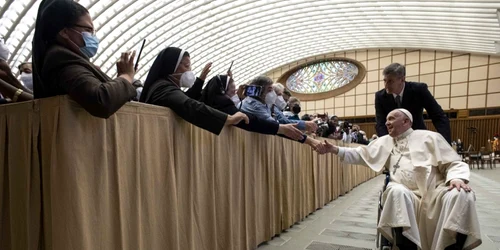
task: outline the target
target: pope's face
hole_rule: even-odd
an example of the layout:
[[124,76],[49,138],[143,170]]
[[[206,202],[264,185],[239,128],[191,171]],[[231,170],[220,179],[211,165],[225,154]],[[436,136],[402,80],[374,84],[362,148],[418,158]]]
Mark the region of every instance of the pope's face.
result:
[[385,124],[391,137],[396,137],[400,135],[405,132],[408,128],[409,119],[407,119],[405,115],[401,112],[397,110],[393,110],[387,115],[386,122]]

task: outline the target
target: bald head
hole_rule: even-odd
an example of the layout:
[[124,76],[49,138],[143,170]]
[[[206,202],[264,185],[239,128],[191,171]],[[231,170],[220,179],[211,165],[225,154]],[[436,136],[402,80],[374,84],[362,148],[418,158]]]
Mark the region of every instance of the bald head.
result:
[[405,109],[397,109],[392,111],[387,115],[386,120],[386,126],[391,137],[396,137],[402,134],[411,128],[413,119],[411,113]]

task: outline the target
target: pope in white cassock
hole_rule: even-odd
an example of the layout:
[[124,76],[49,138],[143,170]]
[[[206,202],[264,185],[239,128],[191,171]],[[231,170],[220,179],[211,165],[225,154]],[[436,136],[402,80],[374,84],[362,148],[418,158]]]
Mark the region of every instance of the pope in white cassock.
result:
[[330,152],[336,154],[346,163],[365,165],[378,172],[385,168],[390,171],[390,181],[383,195],[383,208],[377,230],[386,238],[400,249],[446,250],[451,249],[473,249],[481,244],[480,228],[475,207],[475,196],[468,184],[470,175],[469,166],[463,162],[457,154],[440,134],[425,130],[415,130],[411,129],[413,118],[409,111],[405,109],[396,109],[388,114],[386,124],[389,134],[371,142],[368,146],[362,146],[355,148],[338,147],[327,142],[316,147],[316,151],[323,153]]

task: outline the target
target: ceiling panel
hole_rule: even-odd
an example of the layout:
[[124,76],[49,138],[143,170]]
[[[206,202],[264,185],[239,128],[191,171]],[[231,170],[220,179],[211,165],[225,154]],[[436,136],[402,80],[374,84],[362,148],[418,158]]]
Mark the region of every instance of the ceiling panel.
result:
[[[145,80],[147,72],[159,51],[168,46],[178,46],[190,52],[194,71],[198,73],[207,62],[213,62],[212,74],[224,73],[234,59],[233,73],[238,83],[243,83],[255,76],[280,66],[303,58],[325,53],[366,48],[420,48],[492,54],[497,54],[495,41],[500,41],[499,9],[500,1],[496,0],[401,1],[383,0],[372,1],[332,0],[269,0],[265,1],[183,0],[148,0],[136,1],[126,0],[114,1],[108,0],[78,1],[89,10],[101,41],[99,51],[92,61],[113,78],[116,74],[115,64],[121,52],[137,48],[143,38],[147,40],[136,78]],[[24,61],[31,61],[31,44],[34,32],[34,24],[40,1],[0,1],[0,36],[4,37],[11,52],[9,63],[13,68]]]

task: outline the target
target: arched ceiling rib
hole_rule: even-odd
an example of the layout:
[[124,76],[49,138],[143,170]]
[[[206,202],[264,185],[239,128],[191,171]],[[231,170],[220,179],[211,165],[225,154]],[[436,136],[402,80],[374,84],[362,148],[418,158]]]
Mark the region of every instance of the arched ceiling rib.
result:
[[[121,52],[137,48],[144,37],[148,40],[141,59],[141,66],[136,78],[145,80],[147,72],[160,50],[168,46],[178,46],[190,52],[195,72],[199,73],[207,62],[213,62],[212,74],[224,73],[234,59],[233,73],[240,83],[279,66],[313,55],[362,48],[422,48],[496,54],[495,41],[500,41],[500,29],[498,12],[500,0],[479,0],[475,1],[455,0],[431,1],[424,0],[416,1],[369,0],[363,1],[341,0],[270,0],[266,1],[182,0],[144,0],[140,1],[124,0],[117,1],[107,0],[80,0],[81,4],[89,9],[101,41],[98,55],[91,60],[110,76],[116,75],[115,63]],[[13,67],[24,61],[31,61],[31,47],[37,10],[41,1],[10,1],[0,0],[0,36],[5,37],[11,52],[9,63]]]

